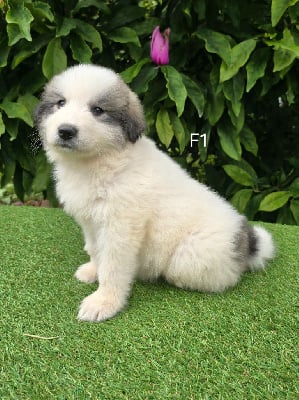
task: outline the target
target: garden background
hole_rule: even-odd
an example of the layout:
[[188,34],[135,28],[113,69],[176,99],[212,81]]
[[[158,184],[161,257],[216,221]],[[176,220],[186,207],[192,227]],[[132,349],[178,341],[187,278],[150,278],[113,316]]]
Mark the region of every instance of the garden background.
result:
[[[33,114],[43,86],[53,75],[76,63],[96,63],[115,69],[139,96],[144,105],[149,135],[197,179],[208,184],[232,202],[235,207],[250,219],[291,224],[299,224],[299,40],[298,22],[299,0],[251,0],[244,2],[229,0],[167,1],[163,0],[141,1],[62,0],[38,1],[6,0],[0,2],[0,153],[1,197],[4,202],[12,202],[9,192],[13,186],[16,196],[22,200],[34,195],[47,198],[55,205],[55,200],[50,167],[47,163],[34,127]],[[163,66],[156,66],[150,58],[151,33],[158,24],[162,31],[170,26],[170,64]],[[191,133],[198,133],[198,142],[191,145]]]

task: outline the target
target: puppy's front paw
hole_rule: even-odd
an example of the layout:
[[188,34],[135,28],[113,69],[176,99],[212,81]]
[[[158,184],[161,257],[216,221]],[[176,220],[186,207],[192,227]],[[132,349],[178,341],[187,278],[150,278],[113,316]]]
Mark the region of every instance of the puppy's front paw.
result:
[[124,304],[121,303],[118,298],[112,295],[104,296],[99,289],[93,293],[85,298],[81,303],[78,315],[78,319],[83,321],[98,322],[106,320],[111,318],[117,314],[120,311]]
[[80,266],[75,273],[75,275],[74,276],[80,281],[84,283],[93,283],[97,281],[97,272],[95,264],[91,262],[89,262]]

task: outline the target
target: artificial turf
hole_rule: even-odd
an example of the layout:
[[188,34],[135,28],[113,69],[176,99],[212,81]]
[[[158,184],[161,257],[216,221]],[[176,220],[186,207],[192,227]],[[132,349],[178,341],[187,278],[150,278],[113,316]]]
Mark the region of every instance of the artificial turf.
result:
[[277,256],[264,271],[246,274],[237,287],[223,294],[212,295],[178,289],[161,282],[155,284],[135,283],[128,307],[114,319],[101,323],[78,322],[76,318],[79,302],[97,286],[80,284],[72,277],[76,267],[87,260],[80,231],[74,222],[59,209],[0,206],[0,284],[1,306],[0,339],[0,400],[85,399],[118,400],[213,399],[298,399],[298,315],[299,227],[268,224],[264,224],[273,234],[277,247]]

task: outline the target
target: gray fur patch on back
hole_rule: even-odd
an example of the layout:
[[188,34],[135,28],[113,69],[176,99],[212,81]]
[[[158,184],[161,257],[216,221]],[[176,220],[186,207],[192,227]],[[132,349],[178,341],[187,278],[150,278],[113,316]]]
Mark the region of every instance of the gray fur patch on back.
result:
[[258,251],[257,242],[257,238],[253,229],[247,222],[246,218],[243,218],[240,229],[235,236],[234,240],[234,244],[236,256],[236,259],[238,259],[244,269],[247,266],[249,257],[254,255]]

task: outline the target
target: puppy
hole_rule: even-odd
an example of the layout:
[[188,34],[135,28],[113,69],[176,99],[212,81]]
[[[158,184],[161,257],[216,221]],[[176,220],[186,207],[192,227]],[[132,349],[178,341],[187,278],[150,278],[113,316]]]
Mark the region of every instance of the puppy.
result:
[[36,121],[48,159],[53,164],[58,196],[67,213],[73,216],[82,228],[85,239],[85,249],[91,260],[77,269],[75,275],[78,280],[86,283],[99,282],[99,288],[81,302],[78,316],[79,320],[92,321],[103,321],[116,315],[125,305],[135,278],[153,281],[160,276],[177,287],[209,292],[221,292],[237,283],[244,271],[263,268],[266,260],[274,256],[274,246],[270,234],[261,227],[250,227],[244,217],[240,215],[223,199],[204,185],[194,180],[172,160],[157,148],[151,140],[141,135],[145,130],[145,123],[142,107],[137,97],[115,72],[104,67],[91,65],[80,65],[70,68],[53,78],[46,86],[36,113]]

